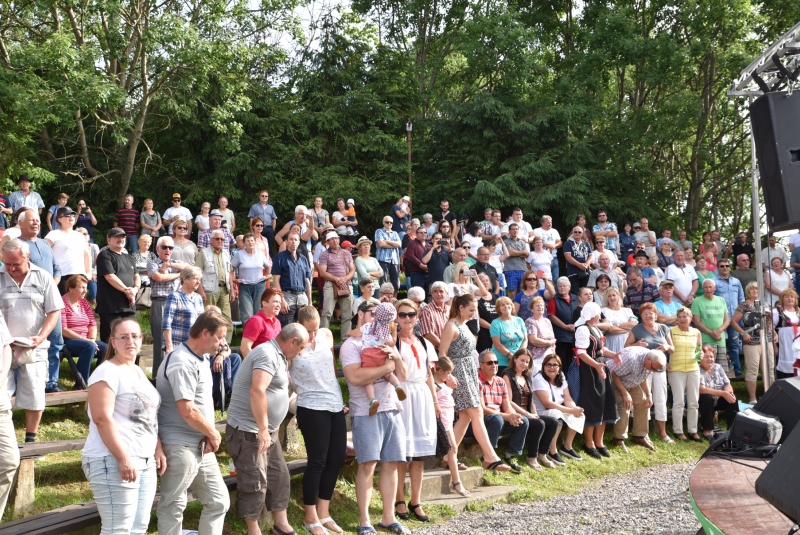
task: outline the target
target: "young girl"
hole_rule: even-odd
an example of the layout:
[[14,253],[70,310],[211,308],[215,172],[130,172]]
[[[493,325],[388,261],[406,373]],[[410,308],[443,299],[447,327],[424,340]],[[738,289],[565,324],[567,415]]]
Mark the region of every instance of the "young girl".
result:
[[459,470],[459,463],[456,457],[457,451],[455,437],[453,432],[454,408],[455,407],[452,395],[453,390],[445,384],[453,370],[453,363],[447,356],[440,356],[438,360],[434,365],[434,378],[437,400],[441,409],[442,413],[441,419],[450,441],[451,447],[449,452],[445,457],[445,461],[450,471],[452,480],[451,487],[455,492],[465,496],[470,495],[470,491],[464,488],[460,479]]
[[[346,205],[346,211],[343,215],[347,216],[347,220],[353,222],[357,221],[356,216],[356,212],[353,199],[348,199]],[[353,235],[357,235],[359,233],[357,224],[356,226],[351,226],[352,231]]]
[[[361,355],[362,367],[380,367],[386,362],[386,355],[381,348],[386,345],[395,345],[391,324],[396,318],[396,310],[393,304],[383,303],[375,309],[373,322],[364,326],[367,332],[362,336],[363,346]],[[398,398],[401,402],[406,398],[406,394],[394,372],[390,372],[382,378],[394,386]],[[365,386],[365,392],[370,400],[370,416],[377,414],[380,403],[375,396],[374,383]]]

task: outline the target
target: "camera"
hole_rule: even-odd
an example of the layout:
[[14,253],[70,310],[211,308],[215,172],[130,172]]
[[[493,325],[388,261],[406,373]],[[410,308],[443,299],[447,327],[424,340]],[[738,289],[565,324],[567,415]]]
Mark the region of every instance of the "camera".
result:
[[437,243],[437,244],[442,246],[447,245],[448,245],[448,241],[446,240],[439,240]]

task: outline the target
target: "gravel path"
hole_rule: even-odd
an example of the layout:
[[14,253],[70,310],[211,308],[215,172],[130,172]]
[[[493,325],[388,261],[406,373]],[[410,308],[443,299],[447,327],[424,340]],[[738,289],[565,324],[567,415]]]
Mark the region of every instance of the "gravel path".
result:
[[413,530],[418,535],[439,535],[460,533],[507,534],[553,534],[576,535],[607,534],[679,534],[694,535],[701,526],[693,514],[688,495],[688,481],[694,462],[675,465],[664,465],[643,469],[628,475],[603,478],[596,486],[586,489],[575,495],[562,496],[541,502],[495,505],[495,510],[485,513],[462,513],[448,522],[422,530]]

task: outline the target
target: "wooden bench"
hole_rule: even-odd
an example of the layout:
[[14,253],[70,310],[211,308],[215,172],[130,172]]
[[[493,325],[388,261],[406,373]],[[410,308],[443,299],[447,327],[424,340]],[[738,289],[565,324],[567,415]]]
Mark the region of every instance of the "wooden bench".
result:
[[[79,390],[77,391],[71,391],[51,393],[45,394],[46,407],[69,405],[84,403],[88,400],[88,392],[85,390]],[[15,396],[11,398],[12,409],[19,409],[16,405],[16,398]]]
[[[101,520],[95,502],[86,502],[64,507],[0,525],[0,535],[54,535],[65,534],[99,524]],[[302,474],[306,468],[308,462],[304,459],[286,462],[291,476]],[[229,492],[235,492],[237,488],[237,480],[235,476],[223,477]],[[157,505],[161,494],[157,492],[153,504],[154,509]],[[188,501],[197,500],[196,496],[189,492]]]

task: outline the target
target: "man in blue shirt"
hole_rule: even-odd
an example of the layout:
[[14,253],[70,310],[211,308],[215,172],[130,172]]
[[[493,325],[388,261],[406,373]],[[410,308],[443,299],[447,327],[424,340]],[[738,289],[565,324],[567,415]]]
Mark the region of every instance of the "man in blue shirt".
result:
[[[40,228],[40,217],[36,210],[29,208],[19,214],[18,223],[21,232],[20,239],[29,245],[30,253],[30,262],[48,272],[54,278],[54,283],[58,284],[61,278],[61,270],[53,255],[52,247],[45,241],[37,238]],[[59,316],[55,326],[47,338],[50,343],[48,350],[48,375],[45,392],[52,393],[64,391],[57,384],[60,372],[60,352],[64,345],[61,317]]]
[[311,285],[312,271],[307,257],[300,255],[297,251],[300,241],[299,235],[291,233],[286,236],[287,249],[279,253],[273,258],[273,264],[271,272],[274,286],[280,288],[283,293],[281,309],[278,319],[283,327],[297,321],[297,313],[301,307],[311,303]]
[[616,224],[608,221],[607,212],[600,210],[597,215],[598,223],[593,226],[592,233],[594,238],[605,237],[606,241],[606,248],[619,257],[619,249],[617,244],[618,236],[618,232]]
[[[715,279],[716,288],[714,294],[724,299],[727,305],[729,317],[732,318],[734,313],[741,302],[745,300],[744,294],[741,282],[737,278],[730,276],[731,263],[729,259],[721,259],[717,265],[719,274]],[[738,332],[734,330],[732,324],[727,327],[727,338],[726,340],[728,352],[736,376],[741,376],[741,366],[739,358],[740,352],[740,341]]]
[[399,288],[399,276],[400,256],[402,249],[402,239],[398,233],[392,229],[393,223],[393,218],[389,216],[383,216],[383,228],[380,228],[375,231],[376,257],[384,273],[380,280],[382,284],[387,281],[391,281],[396,293]]

